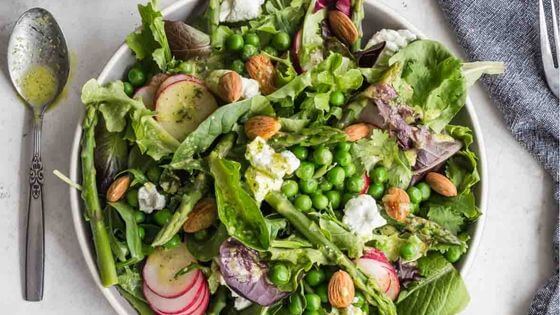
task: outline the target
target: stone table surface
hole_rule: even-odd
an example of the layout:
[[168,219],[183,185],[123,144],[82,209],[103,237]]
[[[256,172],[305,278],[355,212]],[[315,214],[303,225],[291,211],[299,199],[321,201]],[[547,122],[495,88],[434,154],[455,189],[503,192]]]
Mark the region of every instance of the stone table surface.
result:
[[[118,1],[106,0],[87,1],[65,0],[0,0],[0,94],[2,101],[0,117],[0,230],[4,234],[0,239],[0,308],[4,314],[109,314],[115,313],[96,287],[83,259],[72,224],[67,186],[52,175],[54,168],[67,174],[74,130],[83,109],[79,99],[80,86],[88,79],[97,75],[105,63],[130,31],[139,24],[135,0]],[[510,135],[499,113],[483,90],[477,86],[470,92],[485,137],[488,160],[490,188],[485,230],[476,260],[466,279],[472,301],[464,314],[525,314],[533,293],[553,271],[551,240],[554,224],[557,220],[558,207],[553,197],[553,182],[540,166]],[[55,109],[47,114],[43,134],[43,159],[45,163],[46,252],[44,301],[37,303],[25,302],[22,298],[22,258],[26,202],[28,162],[27,149],[30,144],[30,115],[14,93],[7,77],[5,53],[10,31],[17,18],[24,10],[40,5],[52,12],[65,32],[72,60],[72,70],[65,97]],[[435,0],[379,0],[397,10],[430,37],[442,41],[460,55],[461,50],[438,8]],[[173,2],[168,0],[161,5]]]

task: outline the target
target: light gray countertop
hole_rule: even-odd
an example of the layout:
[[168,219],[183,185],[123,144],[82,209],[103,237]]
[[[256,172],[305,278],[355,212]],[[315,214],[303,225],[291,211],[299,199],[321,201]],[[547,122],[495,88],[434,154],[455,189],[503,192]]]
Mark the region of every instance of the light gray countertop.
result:
[[[0,239],[0,308],[5,314],[112,314],[112,310],[94,284],[81,254],[71,220],[67,186],[52,175],[53,168],[68,174],[71,145],[76,125],[83,109],[79,99],[80,88],[87,79],[97,76],[104,64],[119,46],[128,32],[140,23],[136,10],[136,0],[117,1],[107,0],[85,1],[67,0],[0,0],[0,58],[2,65],[0,76],[0,95],[3,110],[0,115],[0,230],[3,235]],[[465,314],[525,314],[533,294],[553,271],[551,242],[553,227],[557,221],[558,207],[553,197],[553,184],[551,179],[528,153],[513,139],[503,122],[499,113],[483,90],[477,86],[470,93],[479,117],[486,143],[489,174],[489,199],[485,229],[476,260],[466,280],[471,294],[471,302]],[[45,163],[46,253],[45,293],[43,302],[38,303],[23,302],[22,295],[21,253],[23,248],[28,166],[26,153],[30,138],[30,116],[14,93],[6,75],[5,56],[9,34],[16,19],[23,11],[35,6],[41,6],[51,11],[58,20],[65,33],[72,59],[72,69],[66,95],[58,106],[47,114],[43,134],[43,159]],[[430,37],[448,44],[457,53],[461,53],[449,28],[438,9],[435,0],[380,0],[397,10]],[[166,0],[162,4],[169,4],[173,0]]]

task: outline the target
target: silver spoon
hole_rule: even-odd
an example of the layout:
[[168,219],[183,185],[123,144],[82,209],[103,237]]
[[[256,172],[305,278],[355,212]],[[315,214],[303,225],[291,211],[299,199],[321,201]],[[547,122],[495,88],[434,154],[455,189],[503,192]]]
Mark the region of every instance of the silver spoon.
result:
[[23,13],[14,26],[9,42],[7,55],[9,72],[12,83],[20,96],[29,106],[33,111],[33,155],[30,168],[29,179],[30,186],[29,190],[25,269],[25,301],[41,301],[43,296],[44,266],[44,219],[43,194],[43,165],[41,159],[41,133],[43,118],[46,110],[61,92],[68,78],[69,68],[69,60],[67,48],[63,33],[52,15],[43,8],[34,8]]

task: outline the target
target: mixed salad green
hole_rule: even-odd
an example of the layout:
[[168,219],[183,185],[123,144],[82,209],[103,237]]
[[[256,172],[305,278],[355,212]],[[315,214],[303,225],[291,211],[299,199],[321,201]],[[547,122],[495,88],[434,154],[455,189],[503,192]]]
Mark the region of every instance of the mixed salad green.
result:
[[472,191],[479,181],[476,154],[470,150],[474,135],[468,127],[452,123],[465,104],[468,89],[481,75],[502,73],[503,64],[490,62],[464,63],[437,41],[420,39],[408,30],[379,30],[367,43],[362,34],[363,0],[209,0],[205,14],[189,22],[165,20],[153,1],[139,7],[143,27],[125,39],[137,60],[122,80],[101,84],[94,78],[84,85],[81,98],[86,107],[81,155],[84,214],[91,227],[102,285],[115,286],[140,314],[456,314],[469,303],[468,291],[454,265],[469,248],[469,227],[481,215]]

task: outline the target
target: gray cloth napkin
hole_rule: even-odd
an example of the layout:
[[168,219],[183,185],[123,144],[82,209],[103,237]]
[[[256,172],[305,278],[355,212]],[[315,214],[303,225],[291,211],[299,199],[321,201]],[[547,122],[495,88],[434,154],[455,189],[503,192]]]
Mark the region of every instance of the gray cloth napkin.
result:
[[[559,160],[559,127],[560,123],[559,110],[559,102],[549,89],[545,80],[541,59],[539,33],[538,0],[438,0],[444,14],[455,31],[459,41],[471,61],[504,61],[507,68],[505,75],[485,77],[481,80],[482,84],[488,91],[493,101],[502,113],[505,121],[516,139],[540,161],[544,167],[552,176],[556,185],[556,196],[558,200]],[[529,310],[529,315],[560,314],[558,279],[558,269],[555,274],[536,294]],[[558,227],[554,235],[555,261],[558,267]]]

